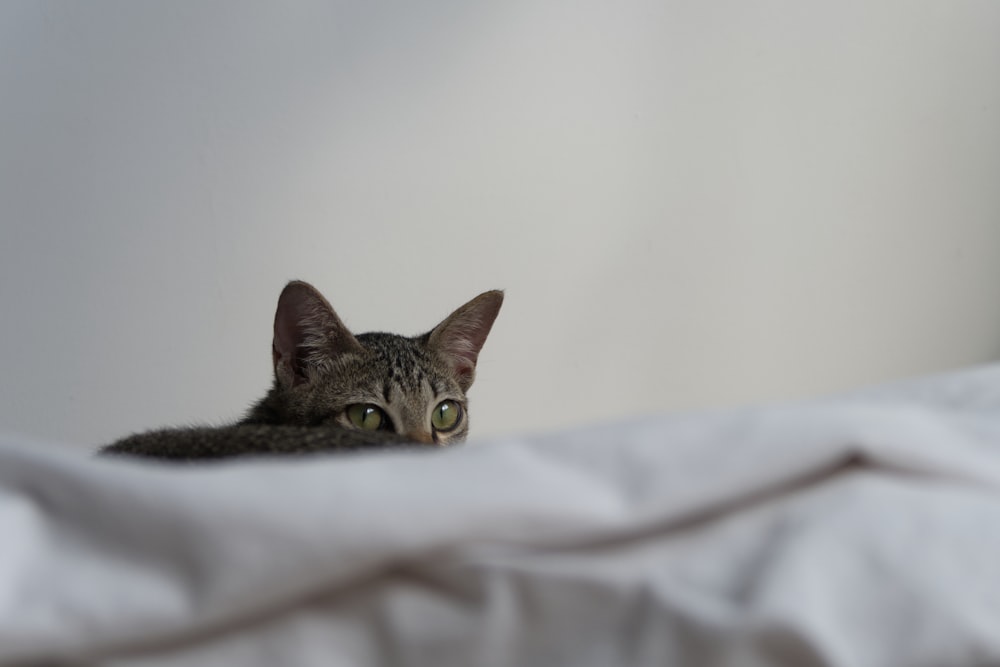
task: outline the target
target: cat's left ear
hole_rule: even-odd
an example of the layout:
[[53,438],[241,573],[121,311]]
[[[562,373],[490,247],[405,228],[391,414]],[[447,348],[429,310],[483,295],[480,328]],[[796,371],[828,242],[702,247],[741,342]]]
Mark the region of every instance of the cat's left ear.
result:
[[317,289],[303,281],[291,281],[281,293],[275,315],[272,354],[275,376],[279,384],[287,389],[309,381],[311,368],[323,366],[342,354],[362,352],[363,348],[339,318],[332,307]]
[[463,391],[468,391],[473,382],[479,353],[498,314],[503,301],[503,291],[493,290],[481,294],[456,310],[427,335],[427,346],[448,364]]

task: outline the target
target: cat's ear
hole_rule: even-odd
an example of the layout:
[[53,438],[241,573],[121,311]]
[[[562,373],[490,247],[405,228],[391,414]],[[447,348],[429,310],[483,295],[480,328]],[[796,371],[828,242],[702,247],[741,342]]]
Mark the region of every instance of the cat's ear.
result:
[[328,302],[317,290],[307,283],[293,280],[284,289],[279,298],[274,321],[274,336],[272,350],[275,375],[279,384],[285,389],[308,381],[308,368],[321,366],[341,354],[351,352],[361,352],[363,348],[342,322]]
[[463,391],[467,391],[473,383],[479,353],[497,316],[503,301],[503,291],[493,290],[481,294],[456,310],[427,335],[427,346],[448,364]]

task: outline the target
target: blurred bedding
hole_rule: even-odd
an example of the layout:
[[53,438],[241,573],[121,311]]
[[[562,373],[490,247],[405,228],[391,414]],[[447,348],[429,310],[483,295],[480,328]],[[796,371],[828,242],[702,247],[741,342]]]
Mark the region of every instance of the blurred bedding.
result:
[[938,666],[1000,665],[1000,366],[987,366],[826,399],[698,414],[655,416],[546,434],[478,441],[455,449],[175,466],[91,457],[0,436],[0,665],[409,665],[582,666],[641,665]]

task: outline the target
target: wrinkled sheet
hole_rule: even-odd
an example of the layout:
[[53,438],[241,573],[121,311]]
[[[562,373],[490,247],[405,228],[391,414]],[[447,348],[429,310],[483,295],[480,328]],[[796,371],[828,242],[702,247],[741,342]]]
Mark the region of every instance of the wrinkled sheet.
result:
[[381,453],[178,467],[92,458],[10,437],[0,440],[0,665],[279,665],[590,666],[639,665],[950,666],[1000,664],[1000,367],[992,366],[829,399],[692,415],[655,416],[542,435],[498,438],[444,451]]

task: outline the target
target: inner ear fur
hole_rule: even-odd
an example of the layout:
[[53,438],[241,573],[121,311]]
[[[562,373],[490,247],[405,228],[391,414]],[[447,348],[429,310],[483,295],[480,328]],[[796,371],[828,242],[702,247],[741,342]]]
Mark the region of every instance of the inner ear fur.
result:
[[332,307],[322,294],[311,285],[302,281],[290,281],[279,296],[275,315],[272,354],[275,376],[283,387],[292,387],[308,381],[308,367],[321,365],[344,353],[361,352],[362,347],[340,319]]
[[476,364],[479,354],[497,316],[503,301],[503,292],[499,290],[492,290],[483,293],[457,309],[431,331],[427,335],[427,346],[447,363],[463,391],[468,391],[474,381]]

